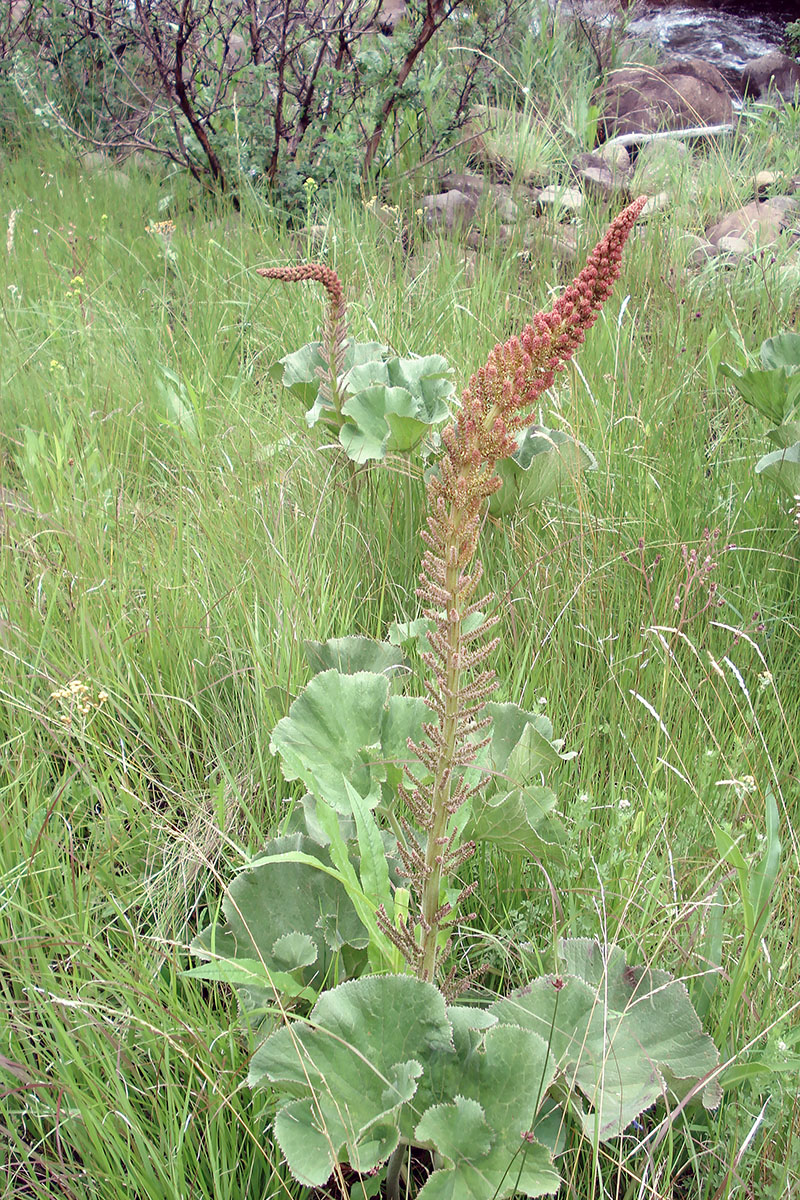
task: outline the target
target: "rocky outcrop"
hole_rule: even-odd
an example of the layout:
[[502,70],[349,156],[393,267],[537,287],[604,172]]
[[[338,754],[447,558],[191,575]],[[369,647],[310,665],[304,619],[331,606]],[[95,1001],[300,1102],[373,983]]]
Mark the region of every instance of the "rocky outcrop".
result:
[[622,68],[611,72],[601,102],[601,132],[605,139],[624,134],[651,133],[666,129],[675,130],[724,124],[732,121],[732,89],[719,71],[710,64],[698,59],[688,59],[681,61],[666,62],[656,67],[642,66]]
[[800,62],[776,50],[768,53],[748,62],[742,70],[742,78],[744,94],[757,99],[768,99],[776,94],[788,102],[793,102],[800,87]]

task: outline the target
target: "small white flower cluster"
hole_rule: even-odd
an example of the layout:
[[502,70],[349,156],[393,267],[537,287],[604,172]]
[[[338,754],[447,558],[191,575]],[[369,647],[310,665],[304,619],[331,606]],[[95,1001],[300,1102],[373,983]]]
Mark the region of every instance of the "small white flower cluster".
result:
[[82,718],[82,723],[91,715],[93,711],[99,709],[108,699],[108,693],[103,690],[98,691],[95,699],[90,687],[81,680],[76,678],[63,687],[50,692],[51,699],[57,702],[58,706],[57,718],[66,729],[73,729],[73,721],[76,716]]

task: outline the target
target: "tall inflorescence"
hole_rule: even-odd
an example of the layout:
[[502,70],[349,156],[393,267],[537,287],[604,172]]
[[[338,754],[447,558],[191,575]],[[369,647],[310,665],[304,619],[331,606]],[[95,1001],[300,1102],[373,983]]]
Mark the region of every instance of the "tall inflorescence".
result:
[[346,335],[346,306],[341,281],[333,269],[317,262],[291,267],[259,268],[256,273],[265,278],[293,282],[312,280],[321,284],[326,290],[329,302],[322,337],[322,352],[326,362],[327,371],[320,370],[320,390],[323,400],[333,407],[340,419],[341,409],[346,397],[342,392],[339,381],[344,372]]
[[[646,199],[642,196],[618,215],[592,253],[586,266],[547,313],[537,313],[520,335],[494,347],[486,364],[473,375],[464,391],[458,414],[442,435],[444,454],[428,485],[428,526],[422,535],[426,546],[417,593],[435,627],[429,635],[431,650],[422,656],[431,675],[425,684],[436,719],[425,725],[421,744],[408,743],[411,754],[426,766],[429,782],[421,784],[409,770],[405,800],[422,835],[421,839],[407,822],[400,854],[416,904],[412,920],[391,922],[384,911],[378,913],[381,926],[421,979],[436,982],[448,950],[442,931],[454,922],[454,909],[466,900],[475,885],[466,886],[451,904],[442,898],[442,884],[474,851],[474,844],[457,840],[452,817],[473,791],[465,777],[465,768],[474,763],[479,749],[488,742],[485,703],[495,688],[495,674],[485,663],[499,642],[485,637],[498,618],[490,618],[468,633],[463,623],[480,608],[473,599],[483,571],[475,555],[486,499],[501,486],[495,463],[515,452],[517,434],[534,419],[533,407],[583,341],[618,279],[623,248]],[[443,983],[452,992],[458,990],[452,974]]]

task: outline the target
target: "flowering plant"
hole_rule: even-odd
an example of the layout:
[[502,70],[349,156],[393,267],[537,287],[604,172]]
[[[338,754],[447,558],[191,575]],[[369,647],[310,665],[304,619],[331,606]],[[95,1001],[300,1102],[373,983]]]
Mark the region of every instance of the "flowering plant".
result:
[[345,298],[337,273],[322,264],[313,263],[294,267],[261,268],[257,273],[263,277],[290,282],[313,280],[323,285],[329,301],[321,342],[310,343],[280,359],[272,369],[272,376],[305,402],[307,424],[312,427],[319,422],[333,431],[349,459],[360,465],[373,460],[381,460],[390,452],[407,452],[415,448],[431,430],[449,416],[448,402],[454,391],[447,362],[439,355],[405,358],[392,355],[387,347],[377,342],[356,343],[347,338]]
[[[271,736],[285,776],[306,788],[287,832],[242,872],[225,897],[224,917],[196,938],[194,950],[210,961],[191,973],[234,983],[248,1009],[281,1013],[281,1025],[266,1037],[251,1060],[249,1083],[273,1088],[278,1102],[274,1130],[292,1173],[303,1185],[322,1186],[334,1172],[345,1195],[344,1167],[383,1179],[388,1200],[398,1200],[410,1152],[427,1151],[433,1162],[419,1200],[473,1200],[553,1194],[560,1183],[554,1160],[561,1147],[565,1112],[596,1142],[619,1136],[642,1111],[663,1098],[679,1104],[698,1094],[714,1105],[717,1050],[702,1030],[684,986],[662,971],[628,965],[621,950],[582,939],[559,944],[555,973],[532,979],[512,996],[478,1002],[474,973],[454,959],[452,931],[476,917],[465,909],[475,886],[461,877],[479,839],[497,842],[507,853],[544,856],[558,843],[548,776],[564,757],[546,719],[491,700],[496,676],[487,663],[497,644],[477,594],[482,572],[475,554],[487,502],[500,486],[497,464],[513,452],[539,397],[583,340],[617,279],[623,246],[644,203],[642,198],[618,215],[581,273],[548,313],[539,313],[519,336],[497,346],[466,386],[456,417],[441,435],[445,452],[427,484],[428,514],[420,587],[424,624],[425,700],[399,695],[393,683],[401,657],[398,647],[350,637],[310,648],[315,675]],[[287,1021],[286,1004],[302,1010],[302,1018]]]

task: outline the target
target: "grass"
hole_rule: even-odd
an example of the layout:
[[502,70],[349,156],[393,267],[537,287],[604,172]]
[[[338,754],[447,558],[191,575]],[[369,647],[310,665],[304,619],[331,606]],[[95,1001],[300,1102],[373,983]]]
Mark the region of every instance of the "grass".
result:
[[[279,824],[288,790],[268,752],[269,731],[306,680],[302,641],[355,632],[381,638],[391,620],[414,617],[423,493],[418,467],[394,462],[353,488],[341,457],[321,443],[268,379],[269,363],[317,334],[323,301],[312,289],[263,284],[253,270],[311,252],[303,231],[291,234],[253,199],[240,215],[205,203],[180,182],[137,172],[85,175],[69,154],[45,141],[7,161],[0,184],[0,214],[11,244],[0,252],[3,333],[0,544],[1,934],[0,1141],[4,1197],[146,1198],[299,1196],[269,1138],[270,1098],[241,1084],[253,1040],[226,988],[183,979],[189,939],[214,911],[230,871]],[[789,170],[788,116],[774,113],[706,157],[695,187],[633,240],[616,294],[578,359],[546,401],[544,417],[592,446],[600,468],[540,515],[485,526],[482,557],[501,612],[500,697],[544,709],[577,757],[561,774],[559,806],[572,835],[567,869],[515,868],[485,852],[477,857],[479,927],[468,952],[488,954],[507,930],[545,960],[562,932],[608,938],[687,977],[706,1026],[736,1071],[716,1112],[685,1111],[656,1148],[632,1139],[594,1154],[574,1141],[564,1150],[565,1195],[576,1197],[788,1197],[800,1184],[798,1066],[797,527],[752,471],[764,430],[719,378],[715,365],[781,328],[798,328],[798,296],[769,262],[685,274],[685,234],[744,199],[755,166]],[[346,281],[354,337],[387,339],[399,352],[445,353],[461,380],[565,280],[543,240],[530,265],[510,247],[468,263],[456,242],[411,257],[359,201],[341,195],[328,213],[323,255]],[[777,801],[783,861],[765,924],[747,925],[748,892],[765,853],[767,793]],[[681,547],[700,547],[705,529],[719,529],[714,578],[725,606],[707,608],[707,585],[693,584],[684,610],[674,609],[685,576]],[[589,248],[606,218],[591,211],[577,231]],[[89,689],[77,700],[52,696],[77,678]],[[174,234],[146,231],[169,215]],[[495,956],[498,979],[517,968]]]

